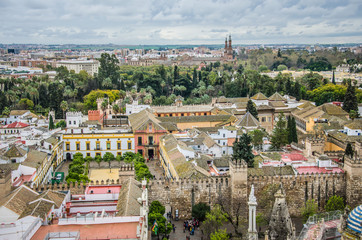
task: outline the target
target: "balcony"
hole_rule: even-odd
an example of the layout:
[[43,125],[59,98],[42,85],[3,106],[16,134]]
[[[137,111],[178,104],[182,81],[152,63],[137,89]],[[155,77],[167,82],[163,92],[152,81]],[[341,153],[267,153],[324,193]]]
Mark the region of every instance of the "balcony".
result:
[[160,145],[158,143],[152,142],[145,142],[147,143],[138,144],[138,146],[151,147],[157,147]]

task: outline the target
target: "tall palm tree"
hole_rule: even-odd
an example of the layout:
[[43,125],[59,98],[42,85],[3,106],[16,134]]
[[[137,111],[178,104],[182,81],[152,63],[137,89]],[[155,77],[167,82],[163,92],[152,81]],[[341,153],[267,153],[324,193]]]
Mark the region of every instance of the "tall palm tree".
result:
[[65,113],[65,112],[68,108],[68,103],[67,102],[63,100],[60,105],[61,110],[62,108],[63,113],[63,117],[65,120],[65,115],[64,117]]

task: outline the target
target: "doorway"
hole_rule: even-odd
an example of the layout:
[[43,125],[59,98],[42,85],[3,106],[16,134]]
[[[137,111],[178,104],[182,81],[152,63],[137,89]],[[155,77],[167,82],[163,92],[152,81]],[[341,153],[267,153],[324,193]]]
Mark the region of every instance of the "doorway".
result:
[[154,149],[148,149],[148,157],[149,159],[153,159],[154,157]]

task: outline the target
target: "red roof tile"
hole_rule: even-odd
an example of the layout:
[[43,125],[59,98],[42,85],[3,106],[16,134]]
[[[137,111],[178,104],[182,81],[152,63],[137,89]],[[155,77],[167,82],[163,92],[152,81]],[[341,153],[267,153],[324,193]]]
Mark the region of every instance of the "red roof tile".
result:
[[293,161],[307,161],[307,160],[302,154],[296,153],[290,153],[286,154],[282,154],[282,160],[286,160],[285,159]]
[[19,122],[15,122],[10,124],[9,124],[2,127],[3,128],[24,128],[29,126],[30,125],[25,123]]
[[296,169],[299,175],[300,174],[305,173],[303,174],[312,173],[341,173],[345,172],[341,169],[337,167],[328,169],[328,170],[325,168],[313,166],[310,166],[306,167],[297,167]]

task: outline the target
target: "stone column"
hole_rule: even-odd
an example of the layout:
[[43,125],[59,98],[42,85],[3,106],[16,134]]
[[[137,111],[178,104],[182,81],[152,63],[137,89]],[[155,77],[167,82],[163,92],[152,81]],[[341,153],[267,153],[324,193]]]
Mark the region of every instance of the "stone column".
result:
[[249,222],[248,235],[248,239],[251,240],[257,240],[258,238],[258,236],[256,226],[256,209],[257,203],[256,198],[254,194],[254,187],[252,184],[251,189],[251,193],[250,191],[248,206],[249,204]]

